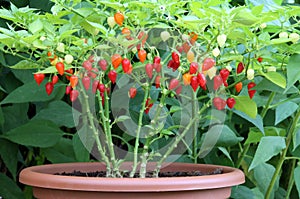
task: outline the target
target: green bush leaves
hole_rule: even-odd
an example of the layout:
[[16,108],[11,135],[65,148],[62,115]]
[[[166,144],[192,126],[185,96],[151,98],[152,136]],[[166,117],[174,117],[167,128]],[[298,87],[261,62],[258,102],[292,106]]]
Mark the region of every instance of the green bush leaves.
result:
[[4,134],[3,137],[15,143],[21,144],[22,145],[40,147],[49,147],[54,145],[57,143],[64,133],[64,132],[59,129],[55,124],[49,121],[45,120],[33,120],[23,125],[9,131]]

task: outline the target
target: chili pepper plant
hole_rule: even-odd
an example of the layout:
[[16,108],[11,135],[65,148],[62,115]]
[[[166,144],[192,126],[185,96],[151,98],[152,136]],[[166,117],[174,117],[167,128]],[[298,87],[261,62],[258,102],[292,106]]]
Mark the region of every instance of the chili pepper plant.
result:
[[[27,69],[33,73],[31,78],[35,81],[31,86],[41,99],[62,99],[72,105],[73,114],[77,135],[87,150],[107,165],[107,177],[123,177],[124,171],[119,170],[123,161],[132,161],[132,170],[127,172],[131,176],[146,177],[147,162],[154,161],[158,164],[152,175],[157,176],[163,163],[179,159],[196,163],[213,161],[205,158],[208,153],[216,153],[216,149],[227,157],[228,164],[243,168],[250,182],[258,187],[260,193],[268,195],[275,194],[273,189],[292,139],[295,149],[300,145],[295,132],[299,124],[299,108],[294,107],[293,111],[283,112],[282,104],[295,105],[299,99],[299,75],[296,64],[299,60],[299,8],[291,6],[277,6],[249,4],[235,7],[228,2],[210,1],[166,1],[162,2],[144,1],[124,1],[120,2],[80,0],[72,1],[62,1],[52,0],[50,13],[28,7],[18,8],[11,3],[10,9],[0,9],[0,17],[7,20],[6,27],[0,28],[1,49],[3,53],[13,55],[19,62],[9,67],[13,70]],[[284,155],[271,176],[267,185],[262,185],[258,173],[262,171],[261,164],[274,168],[267,162],[282,151]],[[273,134],[286,123],[291,125],[289,129],[290,133]],[[264,117],[273,110],[277,113],[275,125]],[[16,93],[10,93],[1,104],[13,103]],[[17,138],[7,132],[7,139],[18,143]],[[266,150],[268,155],[258,157],[261,150]],[[271,139],[275,139],[273,148],[267,145]],[[278,116],[284,112],[287,117]],[[251,144],[256,145],[252,150]],[[295,182],[291,181],[291,188]]]

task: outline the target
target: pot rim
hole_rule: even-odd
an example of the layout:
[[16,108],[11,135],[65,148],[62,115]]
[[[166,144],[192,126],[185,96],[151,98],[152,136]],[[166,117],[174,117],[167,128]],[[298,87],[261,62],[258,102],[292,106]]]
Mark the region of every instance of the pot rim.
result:
[[[28,167],[21,171],[19,180],[21,183],[36,187],[48,188],[66,190],[98,191],[129,192],[135,191],[136,192],[172,191],[189,190],[195,190],[221,188],[234,186],[245,182],[245,178],[244,173],[240,170],[235,168],[224,166],[205,164],[179,163],[173,163],[165,164],[163,170],[181,171],[202,170],[206,167],[206,170],[213,170],[216,168],[224,169],[222,174],[199,176],[175,177],[143,178],[116,178],[65,176],[57,175],[53,175],[54,173],[67,172],[71,172],[75,170],[85,171],[92,171],[101,170],[101,168],[105,169],[105,165],[98,162],[89,163],[87,162],[84,163],[70,163],[52,164]],[[123,163],[123,167],[130,167],[131,163]],[[150,163],[150,165],[154,165],[154,163]]]

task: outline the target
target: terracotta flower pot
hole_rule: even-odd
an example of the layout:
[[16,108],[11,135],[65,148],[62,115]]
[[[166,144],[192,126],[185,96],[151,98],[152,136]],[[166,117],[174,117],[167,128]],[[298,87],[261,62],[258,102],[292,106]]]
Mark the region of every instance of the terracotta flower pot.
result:
[[[128,199],[146,199],[150,198],[163,199],[173,199],[177,198],[184,199],[196,198],[198,199],[203,198],[208,199],[229,198],[231,191],[231,187],[243,183],[245,179],[244,174],[239,170],[234,168],[212,165],[177,163],[173,163],[165,166],[161,171],[196,171],[209,172],[219,168],[223,169],[223,174],[200,176],[186,177],[146,178],[142,179],[138,178],[110,178],[88,177],[80,177],[53,175],[54,173],[67,172],[72,172],[76,170],[84,172],[104,170],[105,166],[100,163],[68,163],[64,164],[55,164],[29,167],[23,170],[20,175],[20,182],[29,185],[33,187],[34,196],[40,199],[66,199],[64,198],[81,199],[85,198],[91,199],[98,198],[113,199],[117,198]],[[128,169],[132,166],[129,163],[125,163],[121,166]],[[154,164],[150,164],[148,168],[154,167]]]

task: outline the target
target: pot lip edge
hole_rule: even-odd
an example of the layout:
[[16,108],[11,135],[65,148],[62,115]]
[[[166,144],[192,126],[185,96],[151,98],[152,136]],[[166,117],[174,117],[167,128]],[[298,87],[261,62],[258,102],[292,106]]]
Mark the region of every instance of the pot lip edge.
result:
[[[215,175],[197,176],[175,177],[147,178],[109,178],[89,177],[67,176],[62,176],[46,173],[36,172],[35,169],[46,168],[53,166],[60,167],[65,165],[69,166],[71,165],[90,164],[97,165],[101,164],[100,162],[84,163],[63,163],[34,166],[23,169],[20,174],[19,181],[24,184],[35,187],[44,188],[61,189],[65,190],[70,189],[77,190],[100,191],[129,192],[133,191],[137,192],[166,191],[174,191],[179,190],[183,191],[192,190],[222,188],[234,186],[245,183],[245,176],[243,172],[236,168],[226,166],[206,164],[180,163],[173,163],[171,164],[184,165],[203,166],[224,168],[225,170],[229,169],[229,172]],[[83,187],[77,187],[80,183]],[[73,180],[78,180],[75,182],[71,181]],[[123,183],[125,179],[127,183]]]

